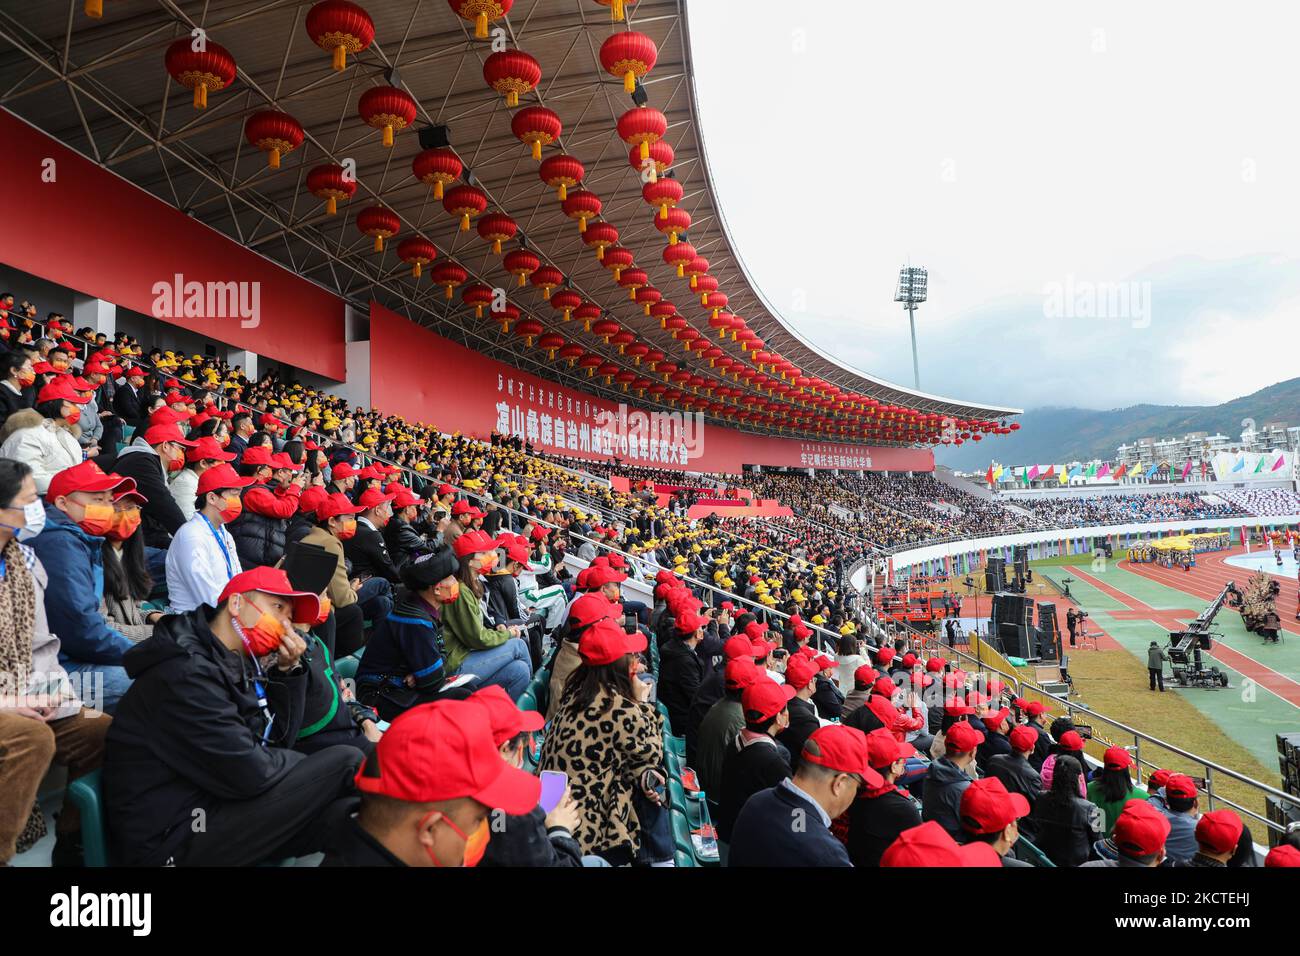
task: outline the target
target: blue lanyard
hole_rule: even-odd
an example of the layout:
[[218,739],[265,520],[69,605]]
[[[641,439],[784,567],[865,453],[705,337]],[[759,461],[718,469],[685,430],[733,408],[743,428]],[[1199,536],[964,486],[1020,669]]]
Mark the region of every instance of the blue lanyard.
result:
[[229,554],[225,544],[217,530],[210,520],[202,512],[198,512],[209,528],[222,552],[226,564],[228,576],[228,580],[234,578],[233,568]]

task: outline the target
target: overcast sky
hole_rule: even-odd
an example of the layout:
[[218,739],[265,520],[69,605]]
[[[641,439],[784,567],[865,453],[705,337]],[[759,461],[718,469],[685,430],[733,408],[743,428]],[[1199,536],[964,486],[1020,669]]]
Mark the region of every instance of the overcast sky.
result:
[[703,131],[721,205],[751,275],[772,305],[806,337],[851,365],[907,386],[913,382],[906,313],[892,301],[898,267],[908,261],[929,268],[930,299],[917,313],[923,391],[1025,408],[1066,404],[1107,409],[1139,402],[1214,404],[1300,374],[1300,125],[1294,115],[1300,68],[1293,46],[1300,31],[1300,3],[1182,0],[1069,4],[1035,2],[791,3],[787,0],[694,0],[688,5]]

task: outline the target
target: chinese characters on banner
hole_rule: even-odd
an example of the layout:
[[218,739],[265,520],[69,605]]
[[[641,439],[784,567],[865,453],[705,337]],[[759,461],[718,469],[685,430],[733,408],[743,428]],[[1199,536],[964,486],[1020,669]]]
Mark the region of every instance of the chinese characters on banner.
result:
[[872,460],[870,454],[864,454],[861,449],[855,449],[849,446],[805,442],[800,444],[800,465],[804,467],[856,470],[868,470],[872,468]]

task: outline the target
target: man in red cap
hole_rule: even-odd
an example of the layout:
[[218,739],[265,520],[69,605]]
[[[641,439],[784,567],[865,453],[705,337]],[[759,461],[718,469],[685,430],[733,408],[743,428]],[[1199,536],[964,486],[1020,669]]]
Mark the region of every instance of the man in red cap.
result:
[[[1021,794],[1032,805],[1043,788],[1040,773],[1028,762],[1038,738],[1034,730],[1026,725],[1017,725],[1007,737],[1012,752],[995,756],[989,761],[988,774],[1000,780],[1009,792]],[[1026,835],[1032,837],[1032,833],[1026,830]]]
[[308,756],[291,749],[303,725],[306,670],[300,658],[307,647],[293,625],[315,623],[320,611],[317,595],[294,590],[283,570],[263,567],[235,575],[221,592],[216,605],[162,618],[149,638],[133,648],[123,659],[133,682],[108,733],[103,788],[116,863],[128,865],[248,865],[322,850],[326,834],[343,819],[362,751],[348,744],[328,747]]
[[81,681],[81,697],[89,707],[113,713],[130,680],[121,665],[123,654],[133,646],[126,637],[109,626],[101,612],[104,536],[111,528],[114,516],[113,495],[136,489],[133,479],[105,473],[92,459],[58,472],[49,481],[45,496],[43,530],[29,541],[49,575],[44,604],[49,631],[59,637],[64,665],[74,682]]
[[1036,737],[1035,748],[1028,760],[1036,771],[1041,771],[1042,765],[1051,751],[1053,741],[1046,725],[1051,718],[1051,714],[1042,702],[1035,700],[1029,702],[1023,711],[1026,716],[1026,725],[1035,731]]
[[846,719],[860,708],[866,704],[871,694],[872,687],[880,675],[870,664],[862,664],[853,672],[854,687],[846,696],[841,709],[841,720]]
[[816,665],[804,655],[793,655],[787,662],[785,674],[785,684],[794,688],[789,707],[789,725],[780,734],[778,739],[791,754],[794,769],[798,769],[804,743],[813,732],[820,726],[815,707],[810,701],[816,690]]
[[435,550],[423,533],[416,526],[425,501],[401,485],[389,485],[395,496],[392,505],[392,516],[382,530],[384,540],[393,563],[399,570],[412,559]]
[[472,529],[472,524],[475,519],[482,517],[482,513],[467,501],[462,499],[453,503],[450,510],[451,520],[443,533],[445,542],[449,545],[454,545],[456,539],[462,534]]
[[519,817],[535,809],[542,792],[539,779],[505,762],[494,742],[491,711],[480,702],[447,700],[421,705],[397,718],[356,773],[355,786],[362,793],[360,812],[335,835],[322,866],[476,866],[483,858],[493,835],[488,819],[494,808]]
[[270,455],[264,447],[253,446],[245,451],[239,470],[242,476],[256,478],[242,493],[242,512],[228,528],[236,542],[241,561],[245,567],[275,565],[284,557],[289,521],[297,513],[300,494],[306,483],[306,471],[286,456]]
[[1197,853],[1196,827],[1199,820],[1199,789],[1195,780],[1188,775],[1175,773],[1170,775],[1164,785],[1165,805],[1163,812],[1172,825],[1167,844],[1168,857],[1177,865],[1187,863]]
[[936,822],[927,821],[902,833],[881,856],[880,867],[929,868],[983,867],[998,867],[1001,861],[991,846],[978,842],[961,845]]
[[141,494],[149,500],[142,508],[145,543],[153,548],[166,549],[174,536],[187,519],[168,490],[168,480],[184,468],[186,452],[196,444],[186,439],[177,425],[154,425],[138,436],[117,455],[113,468],[116,473],[132,478]]
[[1115,858],[1106,857],[1082,863],[1081,867],[1097,867],[1140,868],[1161,866],[1166,858],[1166,842],[1170,832],[1169,820],[1147,801],[1135,799],[1130,801],[1117,818],[1109,843],[1115,849]]
[[187,447],[185,453],[185,467],[170,480],[169,487],[170,493],[178,508],[187,521],[194,516],[198,484],[201,474],[217,464],[232,462],[236,456],[224,450],[215,438],[209,436],[196,439],[191,447]]
[[[389,553],[382,533],[392,516],[392,504],[397,494],[372,489],[362,492],[356,502],[364,509],[357,517],[358,524],[357,533],[344,543],[345,555],[352,564],[353,576],[361,579],[363,583],[375,579],[385,580],[391,584],[401,584],[398,570]],[[364,592],[359,598],[364,602],[372,595]]]
[[1300,849],[1285,842],[1273,848],[1268,852],[1263,865],[1268,868],[1293,868],[1300,867]]
[[[719,807],[716,823],[720,839],[730,842],[734,824],[746,802],[755,794],[779,784],[791,775],[789,751],[775,739],[789,724],[788,704],[794,693],[793,687],[753,678],[740,694],[742,726],[724,751],[718,787]],[[734,670],[738,679],[746,676],[739,666]],[[752,674],[757,677],[756,668],[746,660]]]
[[850,808],[849,829],[847,846],[850,858],[855,867],[879,867],[882,854],[903,832],[921,824],[921,815],[915,800],[896,784],[905,771],[907,760],[917,753],[911,744],[898,741],[890,731],[879,727],[867,734],[869,762],[883,780],[881,786],[864,788],[862,795]]
[[923,793],[923,820],[938,822],[955,841],[965,839],[960,820],[960,803],[962,794],[976,776],[975,752],[981,740],[980,736],[967,722],[959,721],[948,728],[944,737],[945,755],[931,764],[925,778]]
[[[710,707],[701,720],[699,725],[693,766],[706,793],[720,793],[722,768],[725,757],[736,736],[744,726],[743,691],[751,684],[764,677],[751,660],[748,651],[748,639],[741,635],[729,639],[724,648],[724,695]],[[743,648],[732,642],[744,642]]]
[[195,513],[177,532],[167,553],[166,574],[170,610],[184,614],[204,604],[212,606],[228,582],[243,570],[234,540],[225,526],[242,512],[241,491],[253,482],[251,478],[241,478],[230,464],[222,462],[204,471],[197,481],[195,498],[191,503]]
[[972,782],[962,793],[960,804],[960,820],[968,842],[980,842],[992,847],[1001,860],[1004,867],[1027,867],[1033,865],[1016,858],[1012,849],[1020,837],[1018,821],[1028,815],[1031,809],[1029,801],[1019,794],[1010,792],[997,777],[985,777]]
[[694,600],[680,607],[675,614],[672,636],[661,645],[657,697],[668,708],[670,725],[679,732],[684,732],[687,726],[690,706],[705,676],[706,666],[695,650],[703,639],[708,621],[693,608]]
[[731,867],[851,867],[846,847],[829,831],[832,822],[849,808],[862,787],[881,787],[885,781],[870,765],[867,737],[853,728],[832,724],[819,728],[806,740],[794,776],[769,789],[758,792],[746,801],[733,827],[727,865]]
[[320,548],[335,556],[336,562],[335,571],[326,592],[335,613],[335,656],[341,657],[350,655],[365,643],[364,625],[367,615],[358,599],[361,582],[354,578],[349,578],[344,551],[344,542],[356,533],[357,523],[356,517],[363,508],[354,504],[344,495],[338,492],[329,495],[316,506],[315,525],[300,541],[304,544]]
[[1204,813],[1196,823],[1195,834],[1198,850],[1187,862],[1175,865],[1191,867],[1226,868],[1231,860],[1238,851],[1245,828],[1241,817],[1231,809],[1221,809]]

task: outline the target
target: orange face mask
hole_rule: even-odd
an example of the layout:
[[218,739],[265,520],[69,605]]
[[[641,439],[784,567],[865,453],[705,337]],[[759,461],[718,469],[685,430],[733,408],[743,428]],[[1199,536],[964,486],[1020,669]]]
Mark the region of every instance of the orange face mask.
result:
[[121,511],[115,511],[113,525],[104,535],[111,540],[124,541],[130,538],[139,528],[142,518],[139,508],[132,508]]
[[90,504],[84,507],[83,517],[77,523],[85,532],[94,536],[103,536],[113,527],[116,512],[112,505]]
[[332,608],[331,600],[327,597],[322,597],[319,602],[320,610],[319,615],[313,624],[317,625],[323,624],[327,620]]
[[355,536],[357,529],[357,522],[355,518],[350,518],[345,521],[343,528],[339,532],[337,537],[341,540],[346,540]]
[[24,387],[34,384],[36,377],[36,372],[29,370],[19,374],[19,383]]
[[234,521],[242,512],[242,500],[238,497],[227,497],[225,500],[226,507],[220,513],[224,523],[228,523]]
[[[447,817],[443,815],[443,821],[465,841],[465,846],[462,866],[467,867],[476,867],[484,856],[490,837],[490,831],[487,819],[483,819],[477,829],[472,833],[467,835]],[[430,847],[426,846],[425,850],[435,867],[443,867]]]

